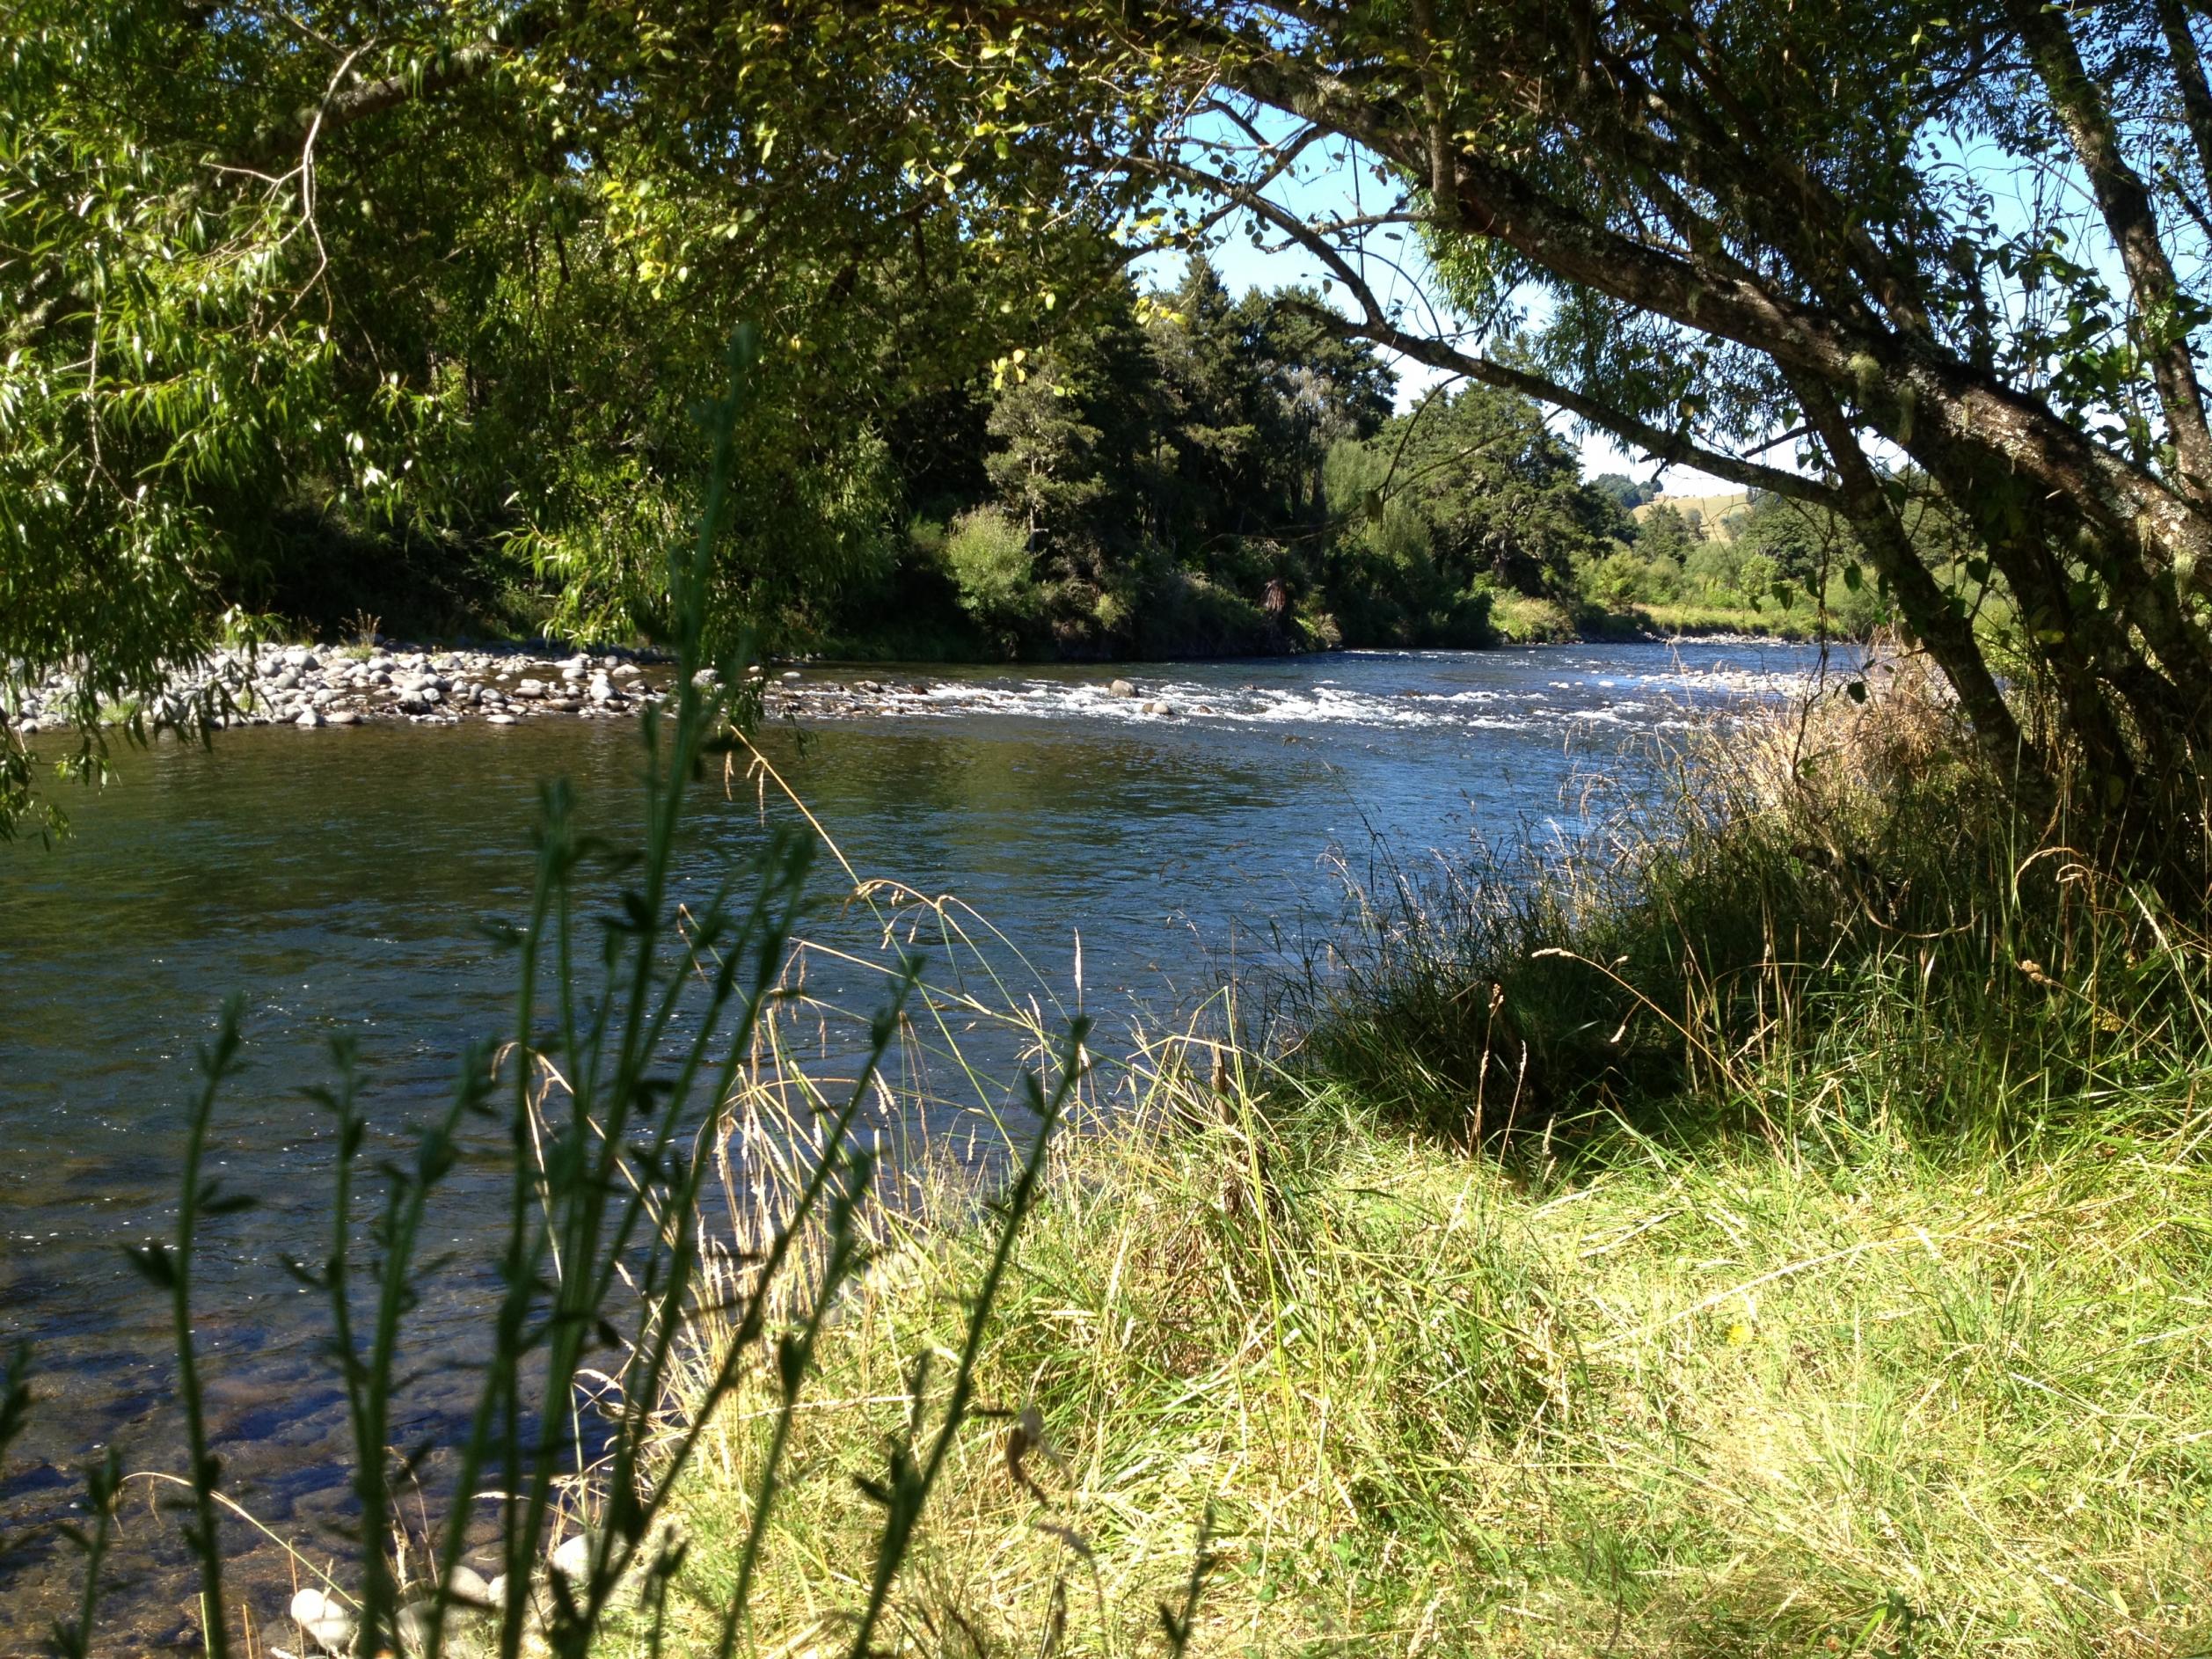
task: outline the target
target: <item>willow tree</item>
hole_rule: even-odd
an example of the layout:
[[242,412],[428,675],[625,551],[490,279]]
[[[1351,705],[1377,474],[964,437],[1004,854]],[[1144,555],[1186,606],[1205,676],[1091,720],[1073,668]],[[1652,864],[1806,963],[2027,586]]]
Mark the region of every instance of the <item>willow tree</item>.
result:
[[[1304,248],[1331,276],[1347,332],[1444,370],[1536,398],[1648,454],[1841,515],[1901,617],[1946,674],[1991,757],[2040,798],[2063,768],[2106,803],[2189,815],[2212,743],[2212,435],[2197,358],[2212,238],[2212,104],[2197,39],[2206,14],[2196,0],[2061,8],[2030,0],[1861,0],[1811,7],[1774,0],[1482,0],[1476,4],[1193,4],[960,9],[973,27],[1048,18],[1069,54],[1118,55],[1130,81],[1155,88],[1114,153],[1071,148],[1087,165],[1121,168],[1183,198],[1196,227],[1241,209],[1271,238]],[[1980,543],[1960,575],[1923,563],[1899,515],[1908,466],[1931,480]],[[1279,187],[1294,171],[1331,154],[1348,164],[1360,199],[1314,214],[1315,192]],[[2021,625],[2008,641],[1976,620],[1987,590],[2004,589]],[[1418,304],[1438,284],[1449,308]]]
[[652,625],[668,535],[689,516],[704,451],[689,409],[712,392],[732,327],[756,324],[766,349],[717,588],[719,625],[766,624],[850,582],[884,525],[882,435],[910,394],[980,374],[1042,330],[1114,256],[1107,238],[1134,185],[1039,160],[1041,104],[1062,135],[1081,101],[1033,61],[916,17],[892,29],[829,5],[485,0],[361,6],[285,0],[18,0],[0,11],[0,834],[29,800],[34,779],[8,716],[10,684],[66,668],[84,720],[121,703],[161,708],[176,670],[203,654],[288,516],[533,559],[567,630],[588,637]]

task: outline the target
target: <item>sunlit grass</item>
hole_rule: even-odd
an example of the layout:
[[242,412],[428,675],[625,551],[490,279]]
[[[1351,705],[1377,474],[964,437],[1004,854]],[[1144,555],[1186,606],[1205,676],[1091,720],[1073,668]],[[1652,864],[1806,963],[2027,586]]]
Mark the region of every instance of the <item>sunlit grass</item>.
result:
[[[1384,1126],[1335,1093],[1275,1083],[1265,1105],[1171,1061],[1141,1111],[1067,1144],[1017,1252],[977,1377],[990,1407],[1039,1413],[1050,1451],[1010,1460],[1011,1414],[962,1444],[894,1601],[904,1652],[1022,1652],[1064,1620],[1064,1652],[1140,1652],[1189,1573],[1196,1531],[1210,1512],[1213,1537],[1194,1652],[2167,1652],[2207,1623],[2203,1574],[2211,1556],[2211,1191],[2194,1124],[2159,1136],[2083,1135],[2005,1161],[1926,1157],[1904,1133],[1843,1129],[1783,1143],[1734,1136],[1685,1150],[1617,1130],[1545,1172],[1515,1172]],[[913,1357],[954,1343],[989,1237],[958,1226],[897,1236],[823,1343],[751,1600],[757,1652],[828,1648],[866,1588],[859,1568],[880,1512],[853,1479],[909,1419]],[[773,1413],[763,1392],[729,1398],[675,1503],[693,1540],[685,1583],[712,1603],[728,1579]]]
[[[992,1417],[958,1450],[889,1608],[895,1650],[934,1654],[1146,1652],[1205,1554],[1192,1650],[1204,1653],[2181,1654],[2212,1642],[2212,1197],[2201,1087],[2212,960],[2192,923],[2050,841],[2023,840],[1955,760],[1951,713],[1908,672],[1869,696],[1727,733],[1726,782],[1692,756],[1679,811],[1507,898],[1458,889],[1420,921],[1378,905],[1370,948],[1311,1005],[1309,1048],[1276,1064],[1187,1035],[1147,1043],[1055,1157],[1046,1193],[1018,1242],[975,1377]],[[880,1510],[856,1480],[916,1414],[915,1357],[953,1348],[994,1232],[953,1199],[886,1224],[875,1267],[847,1293],[783,1454],[787,1473],[751,1588],[751,1652],[838,1648]],[[692,1539],[679,1650],[726,1590],[777,1413],[765,1374],[726,1399],[673,1502]]]

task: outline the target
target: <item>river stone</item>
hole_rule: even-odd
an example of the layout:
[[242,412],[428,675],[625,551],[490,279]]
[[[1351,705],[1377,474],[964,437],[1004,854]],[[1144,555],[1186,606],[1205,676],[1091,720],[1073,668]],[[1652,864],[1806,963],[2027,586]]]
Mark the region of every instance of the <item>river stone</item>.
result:
[[1107,689],[1110,695],[1119,698],[1130,698],[1137,695],[1136,689],[1132,683],[1125,679],[1117,678],[1111,682]]
[[533,698],[544,697],[547,688],[543,681],[534,678],[523,678],[514,687],[515,696]]
[[577,1532],[563,1542],[550,1554],[551,1569],[573,1586],[581,1586],[587,1580],[590,1569],[591,1543],[588,1533]]
[[485,723],[499,726],[508,726],[517,723],[517,717],[509,713],[499,713],[490,714],[485,717]]
[[303,728],[316,728],[325,725],[325,717],[320,711],[310,707],[298,713],[295,724]]
[[288,691],[296,688],[301,683],[301,675],[296,669],[288,668],[276,676],[273,683],[278,691]]
[[340,709],[332,710],[326,716],[326,723],[332,726],[351,726],[359,722],[361,715],[353,709]]
[[290,1604],[290,1617],[314,1646],[332,1655],[347,1655],[354,1643],[355,1621],[337,1599],[319,1590],[310,1588],[296,1592]]
[[577,698],[571,696],[561,696],[548,698],[545,705],[558,712],[570,713],[577,712],[582,705]]
[[427,1599],[417,1601],[401,1608],[396,1622],[404,1654],[426,1654],[431,1647],[433,1634],[442,1622],[443,1628],[442,1651],[452,1652],[459,1631],[473,1609],[449,1604],[441,1620],[434,1603]]
[[1142,712],[1149,715],[1171,716],[1175,713],[1172,705],[1166,702],[1155,700],[1144,703],[1142,706]]
[[478,1572],[464,1563],[457,1563],[447,1581],[449,1601],[458,1606],[477,1610],[491,1609],[498,1605],[493,1597],[493,1588]]

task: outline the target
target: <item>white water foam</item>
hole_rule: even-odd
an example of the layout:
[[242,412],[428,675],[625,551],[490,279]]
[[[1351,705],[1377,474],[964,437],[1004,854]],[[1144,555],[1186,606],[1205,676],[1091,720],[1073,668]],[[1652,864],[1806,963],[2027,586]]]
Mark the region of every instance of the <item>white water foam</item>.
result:
[[1728,664],[1697,668],[1677,663],[1654,672],[1627,672],[1610,665],[1601,674],[1552,679],[1541,687],[1354,690],[1334,676],[1301,684],[1208,684],[1184,678],[1143,679],[1135,696],[1116,695],[1107,682],[1031,677],[998,680],[947,680],[910,689],[887,688],[864,699],[848,700],[848,688],[828,684],[812,687],[798,699],[802,712],[829,716],[997,714],[1046,720],[1092,720],[1142,727],[1198,725],[1491,730],[1566,729],[1574,725],[1675,729],[1690,709],[1776,701],[1802,691],[1810,683],[1808,673]]

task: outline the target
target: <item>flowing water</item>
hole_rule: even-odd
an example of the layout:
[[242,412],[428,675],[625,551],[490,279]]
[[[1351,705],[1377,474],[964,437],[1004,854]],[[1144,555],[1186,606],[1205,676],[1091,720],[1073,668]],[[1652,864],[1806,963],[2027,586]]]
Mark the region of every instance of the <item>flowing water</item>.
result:
[[[526,909],[538,785],[566,774],[602,823],[620,823],[635,789],[637,737],[628,724],[550,719],[515,726],[234,731],[210,752],[176,744],[125,756],[118,784],[69,801],[76,835],[51,852],[31,842],[0,850],[0,1346],[33,1344],[40,1391],[28,1434],[0,1471],[0,1654],[30,1650],[74,1593],[76,1559],[55,1537],[98,1447],[120,1444],[128,1468],[183,1469],[164,1304],[123,1261],[122,1246],[168,1231],[194,1054],[228,992],[245,998],[249,1066],[225,1092],[216,1126],[215,1173],[262,1206],[210,1224],[202,1249],[199,1326],[227,1490],[272,1528],[312,1547],[344,1516],[345,1431],[317,1308],[281,1268],[323,1239],[329,1151],[324,1115],[301,1092],[327,1078],[326,1039],[356,1037],[376,1115],[394,1127],[442,1103],[465,1043],[504,1029],[508,968],[479,925]],[[972,903],[1070,1002],[1079,953],[1083,998],[1095,1012],[1186,1010],[1229,976],[1259,983],[1335,925],[1346,870],[1580,831],[1584,775],[1633,770],[1638,742],[1734,700],[1779,695],[1821,667],[1808,648],[1700,644],[1391,654],[1164,667],[812,674],[872,688],[809,699],[760,745],[859,869]],[[193,1610],[172,1515],[155,1515],[142,1495],[127,1510],[108,1609],[124,1649],[190,1642]],[[696,874],[756,846],[790,807],[750,787],[707,793],[684,859]],[[280,1611],[288,1582],[281,1556],[241,1528],[234,1543],[257,1617]],[[480,1303],[464,1287],[420,1316],[431,1352],[464,1356]],[[497,1202],[491,1168],[461,1170],[438,1217],[455,1244]],[[454,1402],[429,1392],[394,1440],[441,1432]],[[820,927],[843,927],[827,870]]]

